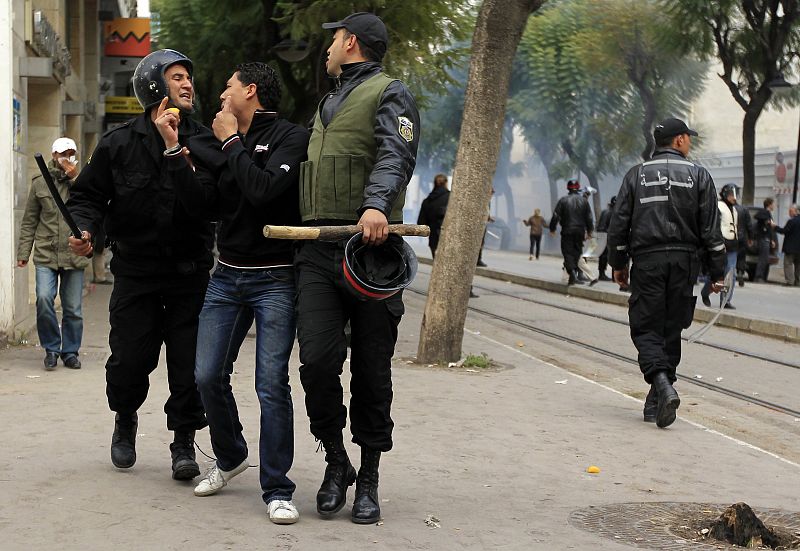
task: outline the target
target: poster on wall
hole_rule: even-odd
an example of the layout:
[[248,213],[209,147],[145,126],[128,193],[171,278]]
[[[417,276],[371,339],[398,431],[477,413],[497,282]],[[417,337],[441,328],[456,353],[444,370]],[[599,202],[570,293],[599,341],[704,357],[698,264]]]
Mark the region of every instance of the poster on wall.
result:
[[23,141],[22,130],[22,123],[21,102],[16,96],[13,99],[13,150],[17,152],[22,152]]

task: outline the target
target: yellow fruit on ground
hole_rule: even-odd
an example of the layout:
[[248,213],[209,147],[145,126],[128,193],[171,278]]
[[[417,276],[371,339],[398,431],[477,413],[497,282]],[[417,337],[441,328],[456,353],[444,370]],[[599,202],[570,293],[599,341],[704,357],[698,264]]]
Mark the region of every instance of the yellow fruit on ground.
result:
[[586,470],[587,473],[596,474],[600,473],[600,468],[596,466],[592,465],[593,466],[589,466]]

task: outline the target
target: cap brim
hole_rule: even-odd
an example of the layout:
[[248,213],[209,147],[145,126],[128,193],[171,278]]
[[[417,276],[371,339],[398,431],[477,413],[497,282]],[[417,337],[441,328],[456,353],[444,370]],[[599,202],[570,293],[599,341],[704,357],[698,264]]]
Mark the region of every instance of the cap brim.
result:
[[698,136],[698,134],[696,131],[688,128],[686,133],[691,136]]
[[345,26],[342,21],[336,21],[338,22],[335,22],[323,23],[321,28],[331,30],[333,29],[344,28]]

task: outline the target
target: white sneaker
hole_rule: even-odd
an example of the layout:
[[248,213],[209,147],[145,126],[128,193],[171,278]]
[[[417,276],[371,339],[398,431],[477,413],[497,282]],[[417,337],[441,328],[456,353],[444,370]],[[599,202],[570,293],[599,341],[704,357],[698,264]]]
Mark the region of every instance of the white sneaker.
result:
[[195,496],[208,496],[215,493],[227,485],[227,482],[237,475],[245,471],[249,466],[246,459],[243,462],[230,471],[225,471],[219,468],[216,462],[206,473],[204,477],[194,489]]
[[299,513],[291,501],[279,500],[274,500],[268,503],[268,513],[270,521],[276,524],[283,525],[296,523],[299,519]]

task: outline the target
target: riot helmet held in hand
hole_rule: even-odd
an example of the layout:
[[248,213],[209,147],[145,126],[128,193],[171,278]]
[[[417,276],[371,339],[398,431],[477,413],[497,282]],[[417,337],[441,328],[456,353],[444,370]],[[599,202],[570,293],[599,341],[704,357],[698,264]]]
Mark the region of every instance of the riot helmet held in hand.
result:
[[391,234],[383,244],[374,246],[365,245],[362,241],[362,233],[358,233],[349,239],[345,247],[342,265],[346,288],[360,300],[384,300],[411,284],[416,274],[418,265],[417,258],[412,248],[397,234]]

